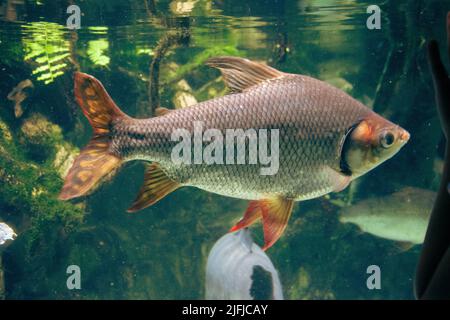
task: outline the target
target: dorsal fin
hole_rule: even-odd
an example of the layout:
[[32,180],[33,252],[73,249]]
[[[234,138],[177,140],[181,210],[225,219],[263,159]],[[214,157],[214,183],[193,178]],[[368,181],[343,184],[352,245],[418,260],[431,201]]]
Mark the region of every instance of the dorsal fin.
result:
[[157,107],[155,110],[155,116],[160,117],[158,116],[162,116],[168,114],[173,111],[173,110],[163,107]]
[[218,68],[221,72],[225,83],[232,93],[241,92],[251,87],[259,84],[270,79],[280,78],[286,74],[266,65],[242,58],[227,56],[223,57],[217,57],[207,60],[206,65],[211,67]]

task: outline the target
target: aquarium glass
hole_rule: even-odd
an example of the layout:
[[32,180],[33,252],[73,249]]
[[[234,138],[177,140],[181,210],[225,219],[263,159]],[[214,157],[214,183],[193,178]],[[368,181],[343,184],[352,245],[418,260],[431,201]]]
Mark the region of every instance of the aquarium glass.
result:
[[[395,156],[358,178],[342,191],[296,203],[284,234],[266,253],[278,272],[284,299],[413,299],[413,281],[423,238],[443,168],[444,140],[435,106],[432,82],[426,59],[426,42],[432,38],[445,43],[445,13],[450,9],[448,1],[270,0],[102,0],[94,1],[0,0],[0,221],[13,229],[3,231],[10,239],[0,246],[0,297],[7,299],[204,299],[207,259],[212,247],[241,218],[247,207],[247,200],[223,196],[193,187],[180,188],[153,205],[138,212],[127,213],[142,184],[146,162],[131,161],[124,164],[114,176],[88,195],[67,201],[58,200],[65,177],[75,158],[90,139],[92,130],[74,98],[74,72],[79,71],[96,77],[124,113],[136,118],[155,117],[157,107],[172,109],[188,108],[196,103],[229,94],[218,70],[204,64],[210,57],[237,56],[264,63],[284,72],[311,76],[333,85],[409,132],[410,140]],[[254,243],[262,248],[264,242],[263,230],[259,221],[250,228]],[[267,297],[266,289],[253,285],[252,292]],[[362,218],[349,219],[355,208]],[[394,238],[382,232],[394,227]],[[260,271],[260,279],[271,275]]]

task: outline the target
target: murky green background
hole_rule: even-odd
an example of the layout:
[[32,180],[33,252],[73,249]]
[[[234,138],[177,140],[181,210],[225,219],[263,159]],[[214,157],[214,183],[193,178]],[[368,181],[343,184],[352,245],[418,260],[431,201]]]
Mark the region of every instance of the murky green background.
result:
[[[410,132],[413,137],[397,156],[359,179],[343,192],[298,204],[284,236],[268,253],[280,274],[286,299],[411,299],[414,272],[421,246],[405,250],[395,243],[360,232],[356,226],[339,224],[337,214],[341,203],[352,204],[369,197],[382,197],[407,186],[437,190],[443,147],[424,47],[427,40],[434,37],[443,43],[445,14],[450,8],[448,0],[414,1],[251,0],[125,1],[113,0],[91,1],[0,0],[0,220],[12,225],[19,236],[11,245],[0,249],[4,288],[0,288],[0,296],[10,299],[201,299],[204,295],[204,278],[207,255],[213,245],[241,216],[246,206],[246,201],[222,197],[191,188],[180,189],[152,207],[135,214],[125,213],[142,183],[143,163],[127,163],[113,180],[88,197],[67,204],[56,200],[69,161],[88,140],[92,131],[73,99],[72,71],[78,70],[91,74],[101,80],[115,101],[126,113],[138,117],[151,117],[155,104],[175,109],[185,101],[208,99],[226,93],[218,72],[202,65],[209,56],[236,55],[264,61],[284,71],[310,75],[334,84]],[[382,30],[368,30],[366,9],[369,4],[379,4],[382,10]],[[78,4],[82,10],[81,30],[66,30],[67,5]],[[382,274],[382,290],[367,290],[366,267],[379,264]],[[82,273],[82,290],[68,290],[66,268],[71,264],[79,265]],[[12,89],[28,78],[35,88],[28,87],[7,98]],[[256,241],[262,243],[261,226],[253,228]],[[158,78],[160,87],[153,86]]]

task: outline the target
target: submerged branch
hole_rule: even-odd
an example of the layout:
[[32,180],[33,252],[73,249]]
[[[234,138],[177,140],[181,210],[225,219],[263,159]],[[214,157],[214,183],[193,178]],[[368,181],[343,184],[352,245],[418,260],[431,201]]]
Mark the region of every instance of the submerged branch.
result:
[[160,66],[161,62],[169,49],[173,47],[178,45],[185,44],[189,41],[190,34],[188,28],[183,28],[180,30],[167,32],[161,39],[158,44],[154,52],[153,59],[150,65],[149,82],[148,93],[149,101],[151,108],[151,115],[153,115],[156,108],[160,106],[159,83],[159,78]]
[[144,3],[146,10],[148,15],[156,16],[157,14],[156,4],[154,0],[145,0]]
[[377,112],[382,113],[388,106],[390,100],[394,93],[395,86],[401,75],[404,65],[404,61],[403,52],[393,45],[390,50],[388,55],[381,75],[376,89],[375,100],[374,98],[373,109]]

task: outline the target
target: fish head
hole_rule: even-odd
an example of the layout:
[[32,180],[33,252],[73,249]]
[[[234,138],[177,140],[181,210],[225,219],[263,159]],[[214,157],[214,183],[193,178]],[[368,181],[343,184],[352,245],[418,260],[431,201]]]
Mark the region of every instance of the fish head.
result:
[[368,211],[370,213],[367,207],[364,206],[359,203],[357,203],[344,208],[341,208],[338,213],[338,218],[339,222],[344,224],[347,223],[359,224],[360,220],[364,219],[364,217],[368,215]]
[[349,223],[350,221],[349,217],[346,215],[345,214],[345,213],[340,212],[338,216],[338,218],[339,222],[345,224],[345,223]]
[[371,114],[354,126],[345,139],[344,145],[341,156],[344,163],[351,173],[353,178],[360,176],[371,170],[392,157],[408,142],[410,135],[406,130],[375,113]]

